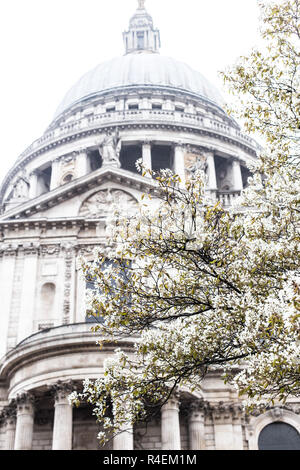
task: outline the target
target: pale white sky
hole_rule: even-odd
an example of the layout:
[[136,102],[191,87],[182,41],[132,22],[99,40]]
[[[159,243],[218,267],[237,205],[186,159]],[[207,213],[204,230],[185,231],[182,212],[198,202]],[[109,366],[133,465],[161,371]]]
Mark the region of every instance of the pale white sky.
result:
[[[99,63],[124,53],[122,33],[128,26],[130,17],[134,14],[138,0],[0,0],[0,52],[1,62],[0,85],[0,132],[1,144],[0,167],[0,183],[19,155],[25,148],[42,135],[51,121],[56,109],[68,90],[80,77]],[[240,55],[246,54],[259,42],[258,24],[259,10],[256,0],[146,0],[146,8],[153,18],[155,27],[160,29],[162,45],[161,54],[173,57],[186,63],[203,74],[222,91],[222,85],[217,73],[235,62]]]

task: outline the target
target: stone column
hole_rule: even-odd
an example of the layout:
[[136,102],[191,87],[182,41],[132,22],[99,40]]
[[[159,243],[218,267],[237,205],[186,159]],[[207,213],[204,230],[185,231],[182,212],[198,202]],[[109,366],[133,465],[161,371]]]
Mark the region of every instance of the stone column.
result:
[[185,172],[184,153],[184,149],[183,147],[180,143],[174,146],[174,172],[179,175],[180,179],[181,177],[182,184],[185,184]]
[[191,403],[189,411],[189,419],[188,423],[189,431],[189,450],[202,450],[206,448],[205,441],[205,413],[203,405],[203,401],[199,400]]
[[72,450],[72,438],[73,416],[72,405],[69,403],[68,398],[69,394],[75,389],[71,382],[65,383],[58,382],[53,388],[55,404],[54,423],[53,429],[53,433],[52,450]]
[[205,154],[207,166],[207,176],[208,178],[207,189],[211,191],[216,191],[217,189],[217,184],[216,173],[214,156],[214,152],[212,151],[206,151]]
[[[145,167],[146,168],[152,170],[152,163],[151,148],[151,144],[149,141],[145,141],[143,144],[142,149],[142,156],[143,164]],[[149,174],[145,175],[148,176],[149,176]]]
[[5,422],[5,439],[4,450],[14,450],[15,437],[16,431],[16,405],[14,401],[11,402],[11,403],[2,410],[2,415]]
[[50,191],[51,191],[57,187],[59,186],[60,167],[60,159],[57,159],[52,162],[51,180],[50,183]]
[[33,198],[37,197],[37,188],[38,176],[38,172],[36,171],[34,171],[30,174],[29,179],[29,186],[30,184],[29,193],[29,198],[31,199],[35,199]]
[[15,267],[15,263],[17,252],[17,247],[7,246],[4,251],[1,263],[0,280],[0,291],[1,305],[0,328],[0,358],[5,354],[7,350],[8,330],[9,321],[11,312],[10,311],[13,288],[14,273]]
[[162,446],[162,450],[180,450],[181,448],[180,430],[179,415],[179,402],[177,394],[173,394],[170,398],[166,404],[162,406],[161,413],[161,430]]
[[17,410],[16,432],[15,439],[15,443],[14,450],[31,450],[32,448],[33,433],[34,417],[34,398],[31,394],[27,393],[23,393],[16,398]]
[[234,407],[233,414],[233,449],[236,450],[243,450],[244,446],[243,439],[243,431],[242,426],[244,418],[244,415],[242,409],[239,405],[235,405]]
[[134,438],[132,425],[129,423],[124,425],[123,429],[125,430],[113,437],[113,450],[133,450],[134,448]]
[[238,158],[234,158],[232,161],[232,173],[233,185],[233,189],[236,191],[241,191],[243,190],[243,186],[241,169],[240,162]]
[[[86,150],[82,150],[77,153],[76,162],[76,173],[78,178],[84,176],[89,173],[90,169],[88,158]],[[99,158],[100,160],[100,155]]]

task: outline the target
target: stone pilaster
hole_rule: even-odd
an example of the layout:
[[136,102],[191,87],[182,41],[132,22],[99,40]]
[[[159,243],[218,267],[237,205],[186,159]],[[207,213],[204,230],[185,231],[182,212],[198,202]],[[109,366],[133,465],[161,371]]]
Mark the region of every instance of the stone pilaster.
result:
[[241,417],[240,412],[238,405],[228,404],[221,402],[218,404],[213,406],[212,411],[215,435],[215,450],[243,450],[243,442],[241,420],[237,418]]
[[30,244],[26,245],[24,244],[23,248],[24,254],[24,263],[22,279],[23,279],[22,285],[21,302],[18,329],[17,341],[19,342],[32,334],[33,330],[34,313],[36,297],[35,293],[36,289],[38,260],[39,254],[39,245]]
[[34,421],[34,398],[31,394],[26,392],[16,397],[17,413],[16,428],[15,443],[14,450],[31,450],[32,448],[33,431]]
[[206,448],[205,441],[205,409],[202,400],[196,400],[190,404],[189,411],[188,425],[189,431],[189,450],[202,450]]
[[183,185],[185,182],[185,176],[184,157],[184,149],[180,142],[174,147],[174,171],[180,178]]
[[51,388],[54,394],[55,406],[54,420],[52,450],[72,450],[72,432],[73,416],[72,405],[69,403],[68,398],[69,395],[74,389],[72,382],[63,383],[59,382]]
[[179,398],[177,393],[172,395],[166,403],[162,406],[161,413],[161,430],[162,446],[162,450],[180,450],[181,448],[180,430],[179,415]]

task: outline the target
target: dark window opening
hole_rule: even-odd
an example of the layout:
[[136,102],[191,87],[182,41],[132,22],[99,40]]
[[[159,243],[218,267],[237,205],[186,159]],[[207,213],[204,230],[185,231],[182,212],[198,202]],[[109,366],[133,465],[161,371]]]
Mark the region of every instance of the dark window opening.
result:
[[138,104],[130,104],[129,106],[128,104],[128,109],[131,110],[138,110],[139,108]]
[[102,158],[98,150],[92,150],[88,152],[88,157],[90,169],[91,173],[92,172],[102,167]]
[[221,191],[230,191],[232,188],[231,169],[229,161],[227,159],[217,156],[214,157],[215,161],[216,174],[217,184],[217,188]]
[[151,150],[152,162],[152,170],[155,172],[164,169],[173,169],[173,153],[172,148],[171,146],[163,145],[154,145]]
[[52,168],[53,167],[49,166],[47,167],[38,171],[37,190],[37,195],[39,196],[50,191],[51,178],[52,172]]
[[135,173],[139,173],[136,167],[136,161],[141,158],[142,158],[142,147],[138,145],[130,145],[128,146],[123,146],[120,153],[120,158],[121,168],[122,168]]
[[242,180],[243,184],[243,188],[246,188],[248,185],[248,178],[252,176],[252,174],[249,169],[243,166],[241,166]]
[[107,113],[116,111],[116,107],[110,107],[106,108],[106,111]]
[[184,112],[184,107],[176,106],[175,107],[175,111],[178,112]]
[[152,109],[155,110],[162,110],[162,105],[160,104],[152,104]]

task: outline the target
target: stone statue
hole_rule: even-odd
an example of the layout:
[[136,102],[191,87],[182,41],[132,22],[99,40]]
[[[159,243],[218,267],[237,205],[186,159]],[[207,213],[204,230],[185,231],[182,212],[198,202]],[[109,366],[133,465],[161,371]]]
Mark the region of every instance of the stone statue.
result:
[[21,199],[28,198],[29,194],[29,189],[30,185],[28,179],[25,174],[24,172],[17,180],[14,185],[13,187],[12,194],[12,198],[15,199]]
[[113,166],[120,167],[120,162],[119,158],[121,147],[121,140],[119,136],[119,132],[117,129],[114,133],[110,132],[106,135],[104,137],[100,142],[98,142],[99,147],[99,151],[102,157],[103,165],[108,165]]

